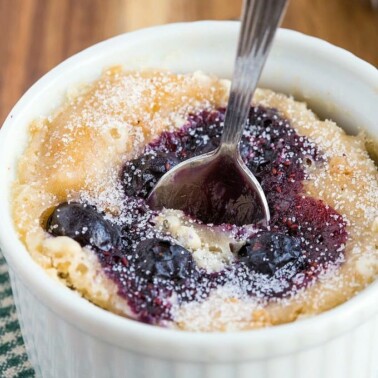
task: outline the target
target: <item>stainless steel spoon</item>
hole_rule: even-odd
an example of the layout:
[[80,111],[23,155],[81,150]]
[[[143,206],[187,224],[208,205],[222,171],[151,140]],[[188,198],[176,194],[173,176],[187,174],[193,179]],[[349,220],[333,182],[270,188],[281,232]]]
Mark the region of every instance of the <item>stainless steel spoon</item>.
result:
[[287,0],[245,0],[243,8],[242,21],[231,89],[224,123],[224,127],[220,145],[215,151],[192,158],[177,165],[162,177],[148,197],[147,201],[151,208],[156,209],[168,208],[182,210],[186,213],[206,223],[220,224],[225,223],[240,225],[258,223],[267,224],[270,218],[269,207],[263,190],[255,177],[243,162],[239,150],[239,144],[250,109],[251,100],[271,46],[272,41],[286,7]]

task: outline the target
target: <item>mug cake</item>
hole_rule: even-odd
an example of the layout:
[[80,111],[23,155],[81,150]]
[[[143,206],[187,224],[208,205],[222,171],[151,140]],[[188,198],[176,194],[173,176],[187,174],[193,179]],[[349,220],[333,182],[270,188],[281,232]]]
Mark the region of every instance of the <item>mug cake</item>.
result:
[[178,74],[160,70],[128,71],[112,66],[94,83],[72,89],[63,104],[48,117],[37,119],[30,124],[28,145],[19,161],[17,177],[13,187],[13,219],[20,238],[33,258],[50,276],[93,303],[114,313],[149,324],[190,331],[223,331],[246,330],[286,323],[318,314],[345,302],[373,281],[378,273],[378,170],[367,152],[365,135],[349,136],[332,121],[319,119],[305,104],[285,95],[265,89],[257,89],[239,148],[243,160],[258,179],[266,195],[271,213],[269,225],[221,222],[217,225],[210,223],[211,214],[203,214],[200,220],[175,209],[151,210],[145,200],[163,174],[182,161],[216,149],[221,137],[230,82],[201,72]]

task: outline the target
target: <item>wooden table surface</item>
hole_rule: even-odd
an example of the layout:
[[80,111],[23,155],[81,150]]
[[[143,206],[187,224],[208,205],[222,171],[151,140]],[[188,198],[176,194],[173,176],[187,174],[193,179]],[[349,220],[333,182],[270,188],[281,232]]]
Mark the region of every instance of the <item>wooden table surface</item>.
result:
[[[71,55],[97,42],[120,33],[148,26],[172,22],[208,19],[237,19],[240,12],[241,0],[0,0],[0,125],[21,94],[35,81],[54,66]],[[358,56],[378,67],[378,11],[374,11],[362,0],[291,0],[282,26],[322,38],[351,51]]]

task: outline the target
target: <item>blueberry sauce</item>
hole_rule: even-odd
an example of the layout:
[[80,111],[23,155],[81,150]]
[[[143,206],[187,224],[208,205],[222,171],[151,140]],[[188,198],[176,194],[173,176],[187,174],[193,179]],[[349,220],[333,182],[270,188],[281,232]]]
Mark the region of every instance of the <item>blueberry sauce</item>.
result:
[[[127,299],[129,305],[138,320],[154,324],[161,324],[167,320],[172,320],[174,304],[205,300],[213,289],[221,286],[232,285],[239,288],[238,294],[270,301],[287,296],[313,282],[319,274],[332,264],[337,265],[342,262],[347,238],[346,224],[342,216],[320,200],[304,195],[303,181],[306,177],[305,166],[314,164],[321,166],[324,162],[324,157],[308,139],[297,134],[288,121],[279,115],[278,111],[261,107],[252,107],[240,147],[241,154],[244,161],[257,178],[266,194],[272,217],[268,228],[259,227],[248,235],[242,234],[241,241],[245,243],[235,254],[235,260],[218,273],[208,273],[196,265],[191,252],[179,245],[174,238],[154,229],[154,217],[158,214],[147,207],[145,199],[162,175],[178,163],[194,156],[214,150],[219,144],[224,120],[225,110],[204,111],[190,115],[186,124],[176,132],[164,132],[154,141],[146,146],[141,156],[126,163],[120,175],[128,217],[113,223],[87,204],[60,205],[49,218],[46,229],[54,235],[66,235],[75,239],[83,246],[89,246],[95,251],[106,274],[118,284],[120,295]],[[206,223],[206,212],[201,216]]]

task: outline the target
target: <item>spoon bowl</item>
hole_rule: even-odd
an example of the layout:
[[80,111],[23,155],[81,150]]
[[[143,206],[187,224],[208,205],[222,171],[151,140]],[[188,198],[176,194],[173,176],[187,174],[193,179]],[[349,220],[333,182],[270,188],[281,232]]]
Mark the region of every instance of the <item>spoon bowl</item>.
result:
[[225,223],[234,224],[238,226],[261,223],[266,225],[270,218],[269,208],[263,190],[255,177],[243,162],[239,152],[234,157],[232,152],[222,152],[221,147],[215,151],[195,157],[181,163],[173,168],[159,180],[158,184],[148,197],[148,203],[153,209],[167,207],[182,210],[187,214],[207,223],[211,223],[217,225]]

